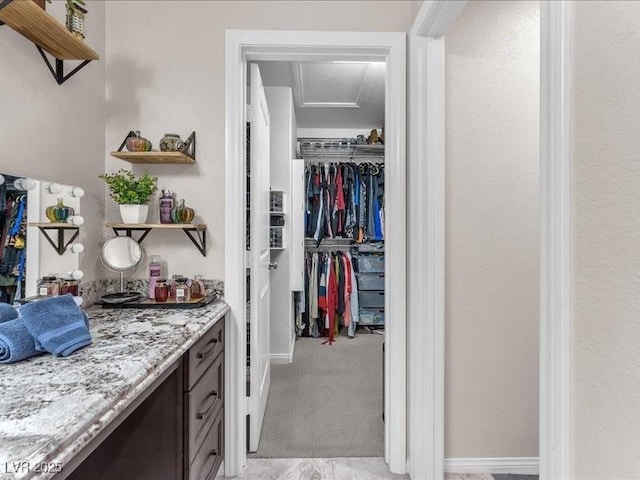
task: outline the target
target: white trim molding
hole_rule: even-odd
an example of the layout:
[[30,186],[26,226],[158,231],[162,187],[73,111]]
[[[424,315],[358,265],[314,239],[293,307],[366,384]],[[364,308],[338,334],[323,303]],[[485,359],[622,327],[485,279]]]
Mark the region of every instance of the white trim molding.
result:
[[447,458],[444,462],[444,471],[447,473],[491,473],[504,474],[508,473],[512,474],[535,475],[539,473],[539,457],[490,457],[488,458]]
[[570,17],[570,2],[555,2],[542,1],[541,6],[541,104],[540,119],[541,123],[540,204],[541,226],[540,338],[540,479],[545,480],[571,478],[570,465],[570,246],[570,174],[569,135],[570,107],[569,103],[570,67],[569,61]]
[[[409,212],[408,252],[411,259],[408,279],[409,337],[408,342],[409,374],[408,416],[410,425],[408,470],[413,478],[441,480],[456,459],[444,460],[444,267],[445,147],[444,126],[444,37],[468,2],[425,0],[409,34],[410,70],[408,197],[412,199]],[[569,132],[569,71],[570,1],[541,1],[540,211],[541,215],[540,381],[540,449],[539,470],[541,480],[570,479],[570,376],[570,301]],[[479,468],[476,459],[466,459],[473,469]]]
[[229,324],[226,337],[228,352],[226,386],[227,398],[225,439],[226,443],[225,476],[235,476],[241,473],[246,460],[245,393],[246,306],[245,297],[245,154],[245,110],[246,62],[271,60],[292,61],[353,61],[386,62],[385,111],[386,149],[385,153],[386,209],[389,213],[386,225],[386,246],[385,309],[394,321],[386,328],[385,385],[385,458],[392,473],[406,473],[407,459],[407,398],[406,259],[406,34],[394,32],[339,32],[226,30],[225,93],[226,99],[225,218],[225,300],[230,305]]

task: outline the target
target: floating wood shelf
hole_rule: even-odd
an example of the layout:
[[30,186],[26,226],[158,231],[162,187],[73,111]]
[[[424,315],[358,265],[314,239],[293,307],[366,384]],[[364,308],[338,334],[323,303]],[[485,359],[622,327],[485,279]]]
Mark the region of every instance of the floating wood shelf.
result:
[[194,164],[196,161],[196,135],[194,130],[184,142],[185,147],[183,151],[166,151],[129,152],[124,150],[127,140],[131,137],[136,136],[136,132],[130,131],[121,144],[117,151],[110,152],[111,156],[127,161],[133,164]]
[[[30,226],[37,227],[41,232],[50,244],[56,251],[59,255],[63,255],[68,247],[79,235],[79,227],[68,223],[38,223],[32,222],[27,224]],[[49,230],[53,230],[57,231],[57,235],[56,242],[52,239],[48,232]],[[73,231],[71,238],[67,241],[65,241],[65,231]]]
[[206,234],[207,226],[204,224],[136,224],[114,223],[107,223],[106,226],[112,229],[116,235],[120,236],[122,234],[132,237],[134,231],[143,233],[137,240],[140,244],[153,229],[166,230],[174,230],[178,229],[183,230],[188,237],[204,257],[206,254]]
[[[84,42],[69,31],[56,19],[31,0],[0,0],[0,20],[36,45],[46,63],[58,84],[62,84],[69,78],[92,60],[99,60],[99,55]],[[65,76],[64,71],[63,60],[80,60],[84,62]],[[44,50],[55,57],[55,70],[45,55]]]
[[76,37],[51,15],[30,0],[14,0],[2,7],[0,1],[0,20],[55,57],[61,60],[98,60],[100,56],[82,40]]
[[157,152],[153,151],[149,152],[139,152],[111,151],[111,156],[127,161],[133,164],[194,164],[195,160],[192,158],[181,152]]

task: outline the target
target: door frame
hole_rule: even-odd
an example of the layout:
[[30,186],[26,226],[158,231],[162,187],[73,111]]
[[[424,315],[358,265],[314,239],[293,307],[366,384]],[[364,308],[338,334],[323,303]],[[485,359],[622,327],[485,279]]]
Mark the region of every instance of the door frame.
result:
[[[444,37],[457,18],[467,1],[425,0],[409,34],[410,68],[409,172],[408,181],[410,204],[408,254],[411,261],[409,272],[409,381],[408,417],[412,426],[409,432],[409,470],[412,477],[442,480],[444,460],[444,356],[445,324],[444,298],[445,220],[445,74]],[[541,4],[540,159],[540,205],[541,227],[539,353],[539,466],[540,480],[570,478],[570,165],[569,149],[570,79],[569,74],[570,2],[542,0]]]
[[240,474],[246,461],[246,431],[245,418],[247,402],[245,398],[246,331],[245,240],[245,175],[246,61],[251,60],[318,60],[386,61],[385,112],[386,150],[385,155],[385,209],[388,213],[385,223],[385,260],[387,265],[385,279],[385,310],[393,320],[385,330],[386,353],[384,367],[385,379],[385,458],[392,473],[406,473],[406,389],[407,385],[406,328],[406,34],[394,32],[327,32],[248,30],[227,30],[225,50],[225,121],[226,125],[225,146],[225,301],[230,307],[226,332],[226,346],[225,457],[225,475],[232,476]]

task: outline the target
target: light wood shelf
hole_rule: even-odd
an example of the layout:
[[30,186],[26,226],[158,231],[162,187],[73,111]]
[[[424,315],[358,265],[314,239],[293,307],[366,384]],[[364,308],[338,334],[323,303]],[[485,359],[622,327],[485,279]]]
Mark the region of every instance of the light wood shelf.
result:
[[111,156],[127,161],[133,164],[195,164],[195,160],[182,152],[162,152],[158,151],[142,152],[110,151]]
[[0,20],[13,29],[58,59],[63,60],[98,60],[100,56],[82,40],[73,35],[58,20],[41,8],[34,2],[30,0],[13,0],[0,9]]
[[116,223],[107,223],[106,226],[112,229],[117,236],[123,234],[133,238],[133,232],[137,232],[142,234],[137,240],[140,244],[152,230],[182,230],[195,246],[202,255],[206,257],[206,234],[207,226],[204,224],[138,224]]
[[54,229],[77,229],[80,228],[76,225],[67,223],[63,223],[41,222],[28,222],[28,226],[38,227],[38,228],[42,227]]
[[118,223],[107,223],[106,226],[110,228],[129,229],[147,229],[145,228],[154,229],[182,229],[200,230],[198,231],[206,230],[207,226],[204,224],[143,224]]

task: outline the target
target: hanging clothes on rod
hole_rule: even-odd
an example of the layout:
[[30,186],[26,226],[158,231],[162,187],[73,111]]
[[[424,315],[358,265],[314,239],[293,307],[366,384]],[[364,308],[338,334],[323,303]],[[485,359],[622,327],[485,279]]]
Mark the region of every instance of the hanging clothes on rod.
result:
[[359,243],[369,240],[384,240],[384,164],[341,162],[307,162],[305,172],[306,197],[305,236],[314,239],[319,246],[324,238],[350,238]]
[[17,298],[22,298],[22,284],[24,279],[26,254],[27,201],[27,195],[18,191],[10,191],[6,189],[0,189],[0,235],[0,300],[4,302],[12,302]]
[[354,336],[359,317],[358,312],[357,285],[351,253],[339,251],[321,251],[307,252],[305,256],[305,288],[301,327],[298,332],[300,336],[321,337],[327,337],[323,344],[331,345],[339,334],[341,329],[347,327],[350,338]]

